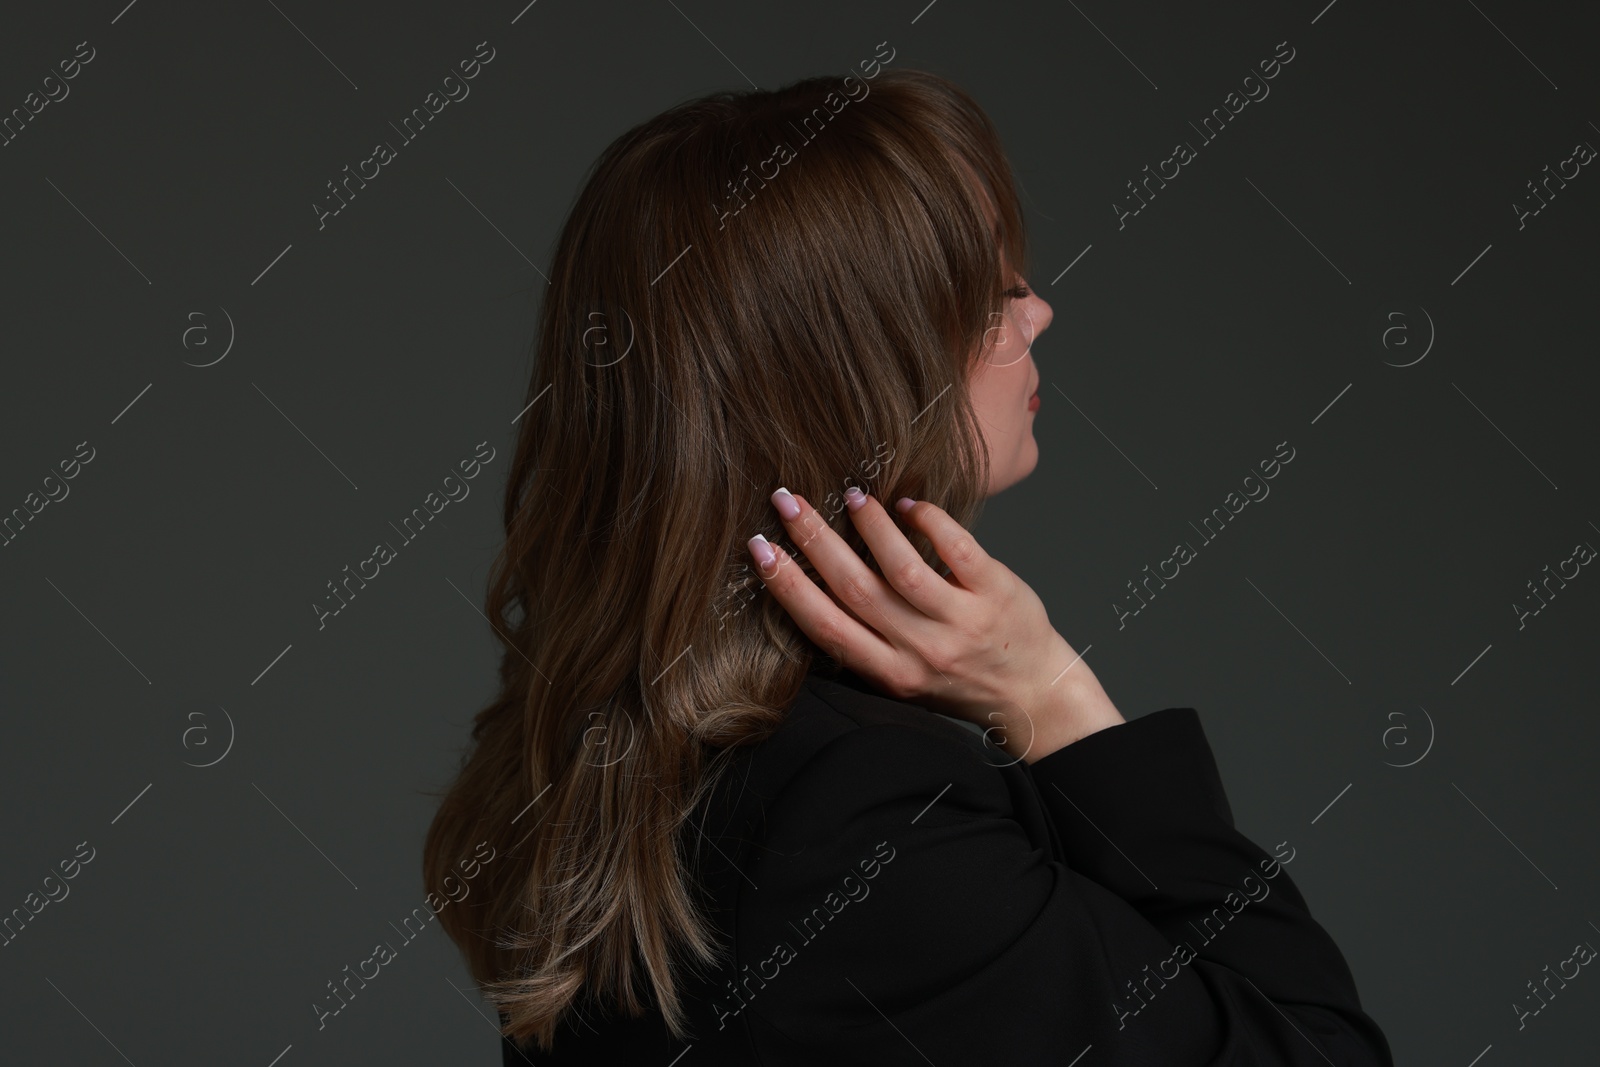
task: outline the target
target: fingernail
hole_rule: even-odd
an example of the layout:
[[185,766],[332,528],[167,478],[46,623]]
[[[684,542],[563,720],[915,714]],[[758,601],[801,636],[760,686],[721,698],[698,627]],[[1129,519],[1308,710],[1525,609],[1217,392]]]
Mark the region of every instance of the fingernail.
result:
[[896,510],[903,514],[907,513],[914,505],[915,501],[908,497],[903,497],[896,501],[895,506]]
[[756,561],[759,573],[771,569],[775,570],[776,558],[774,551],[763,535],[758,534],[747,541],[747,547]]
[[853,511],[857,510],[866,503],[866,497],[858,487],[848,487],[845,492],[845,497],[847,502],[847,506]]
[[800,508],[794,498],[786,488],[781,487],[770,496],[772,502],[782,517],[786,520],[792,520],[800,516]]

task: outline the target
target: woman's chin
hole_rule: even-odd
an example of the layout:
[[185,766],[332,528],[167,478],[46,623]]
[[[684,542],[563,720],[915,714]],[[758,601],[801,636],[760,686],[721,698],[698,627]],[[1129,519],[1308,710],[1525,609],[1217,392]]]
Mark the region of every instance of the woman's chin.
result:
[[993,472],[987,496],[993,496],[1013,486],[1031,475],[1038,465],[1039,451],[1037,443],[1030,432],[1013,461],[1004,472]]

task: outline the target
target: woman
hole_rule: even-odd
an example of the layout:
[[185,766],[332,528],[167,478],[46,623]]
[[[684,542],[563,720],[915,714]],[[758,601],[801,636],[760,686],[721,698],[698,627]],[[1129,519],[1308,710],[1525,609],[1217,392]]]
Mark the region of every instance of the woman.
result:
[[[438,914],[501,1018],[505,1064],[927,1063],[1086,1064],[1391,1064],[1384,1035],[1361,1008],[1349,968],[1275,858],[1238,833],[1195,709],[1169,708],[1126,722],[1025,584],[968,535],[982,501],[1033,470],[1037,374],[1031,349],[1052,311],[1026,284],[1026,244],[1013,181],[992,124],[966,94],[938,76],[871,63],[860,75],[688,101],[626,132],[601,155],[559,238],[504,509],[506,538],[486,606],[503,646],[499,697],[475,718],[473,744],[426,837],[426,883],[456,903]],[[455,865],[486,840],[495,848],[464,894]]]

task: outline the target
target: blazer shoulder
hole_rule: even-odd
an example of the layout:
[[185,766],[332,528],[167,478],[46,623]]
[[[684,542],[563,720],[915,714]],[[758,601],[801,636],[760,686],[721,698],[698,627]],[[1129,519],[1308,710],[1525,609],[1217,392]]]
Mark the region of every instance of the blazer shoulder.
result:
[[812,673],[807,677],[778,730],[750,750],[746,761],[727,781],[720,826],[737,834],[756,835],[775,799],[799,778],[815,779],[824,766],[835,772],[854,764],[873,777],[902,782],[941,773],[937,768],[954,769],[964,777],[988,777],[1010,760],[973,725],[912,704],[859,690]]
[[1016,760],[988,741],[978,727],[917,705],[860,690],[811,674],[791,709],[787,747],[796,749],[782,775],[765,780],[768,818],[799,809],[815,820],[826,810],[842,820],[851,817],[882,818],[884,806],[922,795],[922,804],[939,792],[945,804],[967,798],[986,811],[1010,811],[1017,803]]
[[902,726],[982,752],[987,746],[980,729],[970,723],[906,702],[878,694],[867,693],[813,673],[807,677],[795,710],[803,708],[807,714],[831,717],[841,725],[840,733],[850,728],[842,724],[848,723],[856,728],[881,725]]
[[864,753],[882,751],[924,754],[921,758],[943,764],[949,762],[992,772],[1014,761],[989,740],[977,725],[923,707],[882,695],[867,693],[812,673],[806,681],[790,712],[794,727],[822,743],[808,747],[806,765],[815,764],[827,748],[835,752],[844,747]]

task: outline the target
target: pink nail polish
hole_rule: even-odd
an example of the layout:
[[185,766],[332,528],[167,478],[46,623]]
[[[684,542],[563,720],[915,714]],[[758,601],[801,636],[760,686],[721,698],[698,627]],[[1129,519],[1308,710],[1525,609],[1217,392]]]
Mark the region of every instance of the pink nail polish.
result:
[[770,496],[772,502],[782,517],[786,520],[792,520],[800,516],[800,508],[792,495],[785,487],[781,487]]
[[896,510],[903,514],[909,511],[914,506],[915,501],[908,497],[903,497],[896,501],[895,506]]
[[853,511],[859,510],[866,502],[866,497],[858,487],[851,486],[845,490],[845,496],[848,508]]
[[747,541],[747,547],[757,564],[758,572],[765,572],[775,568],[776,558],[774,551],[763,535],[758,534]]

